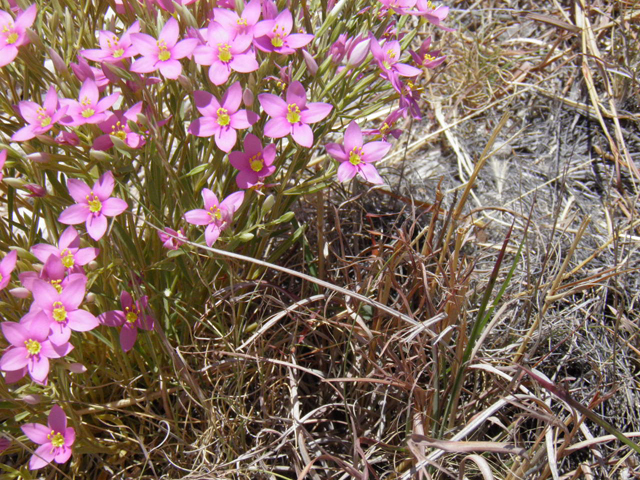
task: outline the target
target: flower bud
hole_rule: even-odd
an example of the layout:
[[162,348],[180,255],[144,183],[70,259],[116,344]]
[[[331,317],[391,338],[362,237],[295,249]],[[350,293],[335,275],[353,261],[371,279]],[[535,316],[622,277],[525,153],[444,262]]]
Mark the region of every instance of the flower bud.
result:
[[189,93],[193,92],[194,89],[192,83],[186,76],[182,75],[180,75],[177,80],[183,88],[185,90]]
[[247,87],[244,91],[242,96],[244,105],[248,107],[251,107],[254,101],[254,96],[252,91],[248,88]]
[[91,261],[87,266],[87,267],[89,270],[90,271],[95,271],[98,267],[98,263],[95,261]]
[[311,55],[306,49],[302,49],[302,54],[306,65],[309,72],[312,76],[315,76],[318,70],[318,65],[314,58]]
[[83,373],[87,371],[87,368],[83,365],[79,363],[71,363],[66,365],[67,368],[70,372],[78,374]]
[[37,394],[28,394],[21,397],[21,400],[30,405],[35,405],[41,402],[41,396]]
[[26,155],[26,158],[34,162],[39,163],[46,163],[50,162],[51,158],[51,155],[47,153],[43,152],[36,152],[28,155]]
[[45,196],[46,196],[47,192],[45,188],[39,185],[35,184],[27,184],[23,187],[32,193],[27,196],[32,197],[37,197],[41,198]]
[[28,298],[30,297],[31,293],[28,289],[21,287],[15,287],[17,288],[10,289],[9,292],[11,295],[17,298],[23,299]]
[[63,75],[67,73],[67,66],[62,58],[56,51],[49,47],[48,53],[51,60],[55,69],[58,74]]
[[101,161],[110,161],[114,158],[113,157],[105,152],[97,150],[91,149],[89,153],[90,157],[96,160]]
[[370,43],[370,39],[366,39],[356,43],[350,49],[347,56],[347,67],[355,67],[359,65],[364,61],[367,56],[369,52]]
[[90,292],[86,294],[85,298],[85,302],[88,303],[95,303],[96,297],[96,296],[94,293]]
[[270,194],[265,199],[261,207],[261,216],[263,216],[270,212],[273,207],[275,204],[275,200],[274,196]]

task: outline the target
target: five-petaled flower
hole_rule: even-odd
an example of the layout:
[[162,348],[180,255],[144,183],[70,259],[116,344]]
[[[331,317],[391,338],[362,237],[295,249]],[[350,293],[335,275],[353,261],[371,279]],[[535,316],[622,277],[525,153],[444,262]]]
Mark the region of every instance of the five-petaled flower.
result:
[[128,207],[127,203],[121,199],[110,197],[114,187],[114,179],[112,173],[108,170],[91,188],[82,181],[74,179],[68,179],[67,184],[70,196],[78,203],[65,209],[58,218],[61,223],[69,225],[79,224],[85,222],[87,231],[90,237],[97,241],[102,238],[107,229],[107,218],[119,215],[125,211]]
[[99,252],[98,248],[79,248],[80,242],[80,238],[78,233],[74,227],[68,226],[60,236],[57,247],[47,244],[37,244],[32,247],[31,251],[42,263],[46,263],[50,256],[52,255],[60,259],[64,267],[71,273],[82,273],[84,269],[80,268],[96,258]]
[[164,231],[157,231],[158,235],[160,239],[163,243],[163,247],[170,250],[176,250],[185,243],[186,237],[182,228],[178,232],[168,227],[165,227]]
[[191,54],[198,43],[198,39],[190,38],[178,41],[179,31],[179,26],[177,20],[172,17],[166,23],[162,29],[157,40],[149,35],[141,33],[134,33],[130,35],[138,52],[142,57],[135,60],[130,69],[132,72],[141,73],[149,73],[159,69],[161,74],[168,79],[177,79],[183,70],[179,60]]
[[226,229],[229,225],[234,214],[241,205],[244,199],[244,191],[235,192],[226,197],[222,202],[218,202],[217,196],[210,190],[204,187],[202,194],[204,201],[204,209],[197,209],[186,212],[184,217],[187,222],[196,225],[206,225],[205,234],[205,241],[210,248],[218,238],[222,230]]
[[414,77],[420,74],[421,70],[415,67],[405,64],[399,62],[401,54],[401,49],[399,41],[387,41],[381,46],[377,39],[372,34],[370,44],[371,52],[375,60],[382,71],[381,75],[389,80],[394,88],[400,93],[402,87],[399,76]]
[[67,125],[74,126],[78,126],[86,124],[95,124],[104,121],[107,117],[107,111],[116,101],[121,94],[118,92],[113,93],[101,99],[98,87],[95,81],[88,77],[84,81],[79,93],[79,101],[65,99],[61,102],[68,107],[66,117],[62,118],[61,123]]
[[257,185],[265,178],[271,175],[275,172],[276,168],[273,164],[276,154],[276,145],[270,144],[263,148],[259,138],[253,134],[250,133],[245,136],[244,143],[244,152],[236,151],[229,152],[229,160],[232,166],[240,171],[236,178],[236,182],[239,188],[243,189],[247,189]]
[[225,92],[221,103],[210,93],[202,91],[195,91],[193,95],[196,107],[203,116],[193,121],[187,130],[192,134],[201,137],[207,137],[214,136],[216,145],[225,152],[229,152],[235,144],[237,139],[236,130],[248,128],[258,120],[258,115],[254,112],[247,110],[238,110],[242,101],[242,89],[240,82],[236,82]]
[[45,314],[35,314],[29,322],[22,323],[10,322],[3,322],[0,326],[5,337],[10,345],[0,360],[0,369],[6,372],[20,372],[22,377],[27,371],[34,381],[41,384],[46,384],[50,367],[49,359],[63,357],[72,350],[73,346],[66,341],[54,344],[49,338],[50,334],[49,320]]
[[130,148],[134,149],[141,148],[146,142],[144,137],[140,134],[131,130],[128,122],[136,123],[138,116],[142,111],[142,102],[138,102],[125,112],[121,110],[117,110],[111,113],[106,120],[98,125],[105,134],[95,138],[92,148],[96,150],[107,150],[114,146],[111,136],[117,137],[122,141]]
[[286,102],[281,98],[272,94],[262,94],[258,96],[261,106],[271,118],[265,125],[264,130],[265,135],[272,138],[281,138],[291,133],[294,140],[300,145],[308,148],[312,147],[314,139],[312,130],[309,125],[320,121],[327,117],[334,106],[327,103],[318,102],[314,103],[307,103],[306,91],[300,82],[294,80],[286,91]]
[[134,302],[130,294],[122,290],[120,298],[122,310],[115,310],[106,312],[98,317],[100,322],[108,326],[117,327],[122,327],[120,331],[120,341],[122,349],[127,352],[133,347],[137,338],[138,328],[149,331],[154,329],[155,321],[154,317],[148,314],[148,300],[147,296],[142,296],[138,301]]
[[441,50],[430,50],[432,38],[429,36],[424,40],[419,49],[418,52],[410,51],[412,57],[417,65],[430,69],[433,69],[442,64],[446,58],[446,56],[440,54]]
[[68,106],[59,108],[59,102],[55,86],[51,85],[46,95],[42,107],[35,102],[24,100],[18,103],[18,108],[23,118],[27,121],[28,125],[15,132],[11,138],[14,141],[24,141],[29,140],[50,130],[66,114]]
[[293,18],[291,13],[288,9],[284,9],[275,19],[261,21],[254,27],[254,43],[257,48],[265,52],[273,52],[286,55],[295,53],[295,50],[303,47],[313,40],[314,35],[297,33],[291,34],[293,26]]
[[7,254],[0,262],[0,290],[4,289],[8,284],[10,280],[11,273],[15,268],[17,260],[17,252],[14,250]]
[[391,147],[390,143],[382,141],[374,141],[363,145],[362,131],[355,121],[352,121],[347,128],[344,135],[344,144],[329,143],[325,147],[330,156],[331,156],[340,162],[337,175],[339,181],[342,182],[352,179],[358,173],[367,181],[374,184],[380,184],[384,183],[377,170],[372,164],[384,157]]
[[35,306],[41,309],[45,316],[49,319],[50,339],[54,344],[59,345],[68,341],[72,331],[86,332],[98,327],[99,323],[96,317],[88,311],[79,308],[84,298],[86,290],[86,277],[82,276],[71,281],[59,290],[49,283],[41,280],[36,280],[33,285],[32,290]]
[[247,73],[258,70],[259,66],[253,51],[249,49],[253,40],[250,36],[244,35],[234,38],[230,32],[216,21],[211,21],[207,30],[207,44],[196,47],[194,51],[194,61],[200,65],[210,65],[209,72],[209,78],[214,85],[222,85],[227,81],[232,71]]
[[27,44],[29,40],[26,34],[26,30],[34,23],[37,11],[36,4],[29,7],[15,18],[15,22],[10,14],[4,11],[0,11],[0,68],[10,63],[16,58],[18,51],[18,47]]
[[99,39],[100,49],[88,49],[79,51],[81,55],[90,60],[98,62],[119,63],[123,60],[132,57],[137,53],[137,49],[132,44],[131,34],[140,32],[140,26],[138,21],[135,21],[127,31],[119,39],[112,31],[99,31]]
[[[223,26],[226,31],[231,33],[234,38],[246,36],[253,41],[253,36],[254,27],[260,18],[261,12],[261,4],[260,0],[251,0],[244,8],[241,15],[232,10],[221,8],[215,8],[212,10],[214,20]],[[219,7],[221,2],[217,2]]]
[[44,425],[36,423],[30,423],[21,427],[24,434],[33,442],[40,445],[35,451],[29,462],[29,469],[34,470],[42,468],[55,460],[56,463],[61,464],[67,462],[71,456],[72,452],[72,446],[75,441],[76,436],[75,431],[72,427],[67,427],[67,418],[62,408],[54,404],[48,416],[48,425]]

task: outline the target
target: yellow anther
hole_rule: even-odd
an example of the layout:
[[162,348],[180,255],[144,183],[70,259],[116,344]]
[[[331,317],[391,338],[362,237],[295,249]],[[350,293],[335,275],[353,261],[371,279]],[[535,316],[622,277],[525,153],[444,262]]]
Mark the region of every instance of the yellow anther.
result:
[[56,322],[60,323],[64,322],[67,318],[67,314],[66,310],[64,306],[61,302],[54,302],[53,307],[53,317]]
[[52,430],[48,437],[51,443],[54,448],[59,448],[64,446],[65,442],[64,436],[59,432],[57,434],[56,432]]
[[37,355],[41,350],[41,345],[38,341],[30,339],[29,339],[24,342],[25,347],[30,355]]
[[126,321],[129,323],[133,323],[137,321],[138,320],[138,316],[136,312],[134,311],[130,311],[126,313]]
[[350,153],[349,156],[349,161],[352,165],[356,166],[362,163],[362,148],[358,147],[354,147]]
[[119,48],[115,50],[114,50],[112,54],[112,55],[114,58],[118,58],[122,57],[124,53],[124,49],[123,48]]
[[158,55],[158,59],[161,61],[166,61],[170,59],[171,57],[171,53],[168,49],[165,42],[161,41],[162,42],[157,42],[157,45],[159,49]]
[[247,20],[244,18],[240,17],[239,19],[238,17],[237,24],[238,26],[242,26],[244,27],[248,26]]
[[283,38],[280,34],[276,34],[271,40],[272,46],[276,48],[279,48],[283,46],[284,42]]
[[63,292],[62,291],[61,280],[51,280],[50,283],[56,290],[59,294]]
[[210,217],[211,217],[221,221],[222,217],[220,209],[216,206],[211,206],[208,213]]
[[300,111],[299,107],[295,104],[289,104],[287,107],[288,112],[286,116],[288,123],[295,124],[299,122],[300,122]]
[[227,44],[218,44],[218,57],[220,61],[226,63],[232,60],[234,58],[233,57],[230,51],[230,46]]
[[257,155],[251,158],[250,161],[250,166],[252,170],[256,172],[260,172],[264,167],[264,163],[261,157],[261,154],[257,154]]
[[90,210],[91,213],[96,213],[101,211],[102,206],[101,202],[98,198],[92,191],[91,194],[86,196]]
[[224,108],[219,108],[216,113],[218,118],[217,119],[218,124],[221,126],[226,126],[230,124],[230,116],[228,115],[228,111]]
[[64,249],[61,253],[61,258],[63,265],[67,268],[71,268],[73,267],[75,263],[73,254],[67,249]]

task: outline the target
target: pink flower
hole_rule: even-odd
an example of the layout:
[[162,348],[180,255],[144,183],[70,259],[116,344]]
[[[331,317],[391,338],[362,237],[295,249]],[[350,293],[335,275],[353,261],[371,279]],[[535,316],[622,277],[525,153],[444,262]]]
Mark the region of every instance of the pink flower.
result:
[[17,260],[17,253],[15,250],[8,253],[0,262],[0,290],[4,289],[8,284],[11,278],[11,273],[15,268]]
[[135,21],[129,29],[119,39],[113,32],[107,31],[99,31],[99,39],[100,49],[88,49],[79,51],[81,55],[90,60],[98,62],[119,63],[124,59],[134,56],[137,52],[134,46],[132,45],[131,34],[140,32],[140,26],[138,21]]
[[351,68],[359,65],[364,61],[370,50],[370,39],[360,36],[348,38],[346,34],[341,34],[336,42],[331,46],[330,51],[333,62],[339,64],[346,56],[347,62],[347,66]]
[[421,70],[415,67],[405,64],[399,62],[401,54],[400,45],[398,41],[387,41],[381,46],[376,38],[372,34],[370,48],[375,60],[382,71],[381,75],[389,80],[398,92],[401,90],[399,76],[414,77],[420,74]]
[[57,93],[54,85],[51,85],[46,95],[42,106],[30,101],[22,101],[18,103],[18,108],[23,118],[27,121],[28,125],[20,129],[11,136],[12,141],[25,141],[47,132],[67,113],[67,107],[59,108],[59,103]]
[[160,239],[163,243],[163,247],[170,250],[176,250],[183,244],[186,239],[183,228],[179,230],[181,231],[176,231],[170,228],[166,227],[164,230],[164,232],[160,231],[157,232]]
[[114,180],[113,175],[109,170],[95,183],[92,189],[83,182],[75,179],[69,179],[67,183],[69,194],[78,203],[65,209],[57,220],[64,224],[73,225],[86,222],[86,228],[90,237],[97,241],[105,234],[107,227],[107,218],[119,215],[125,211],[128,207],[127,203],[123,200],[110,196],[114,187]]
[[42,263],[46,263],[50,256],[52,255],[60,259],[64,267],[71,273],[83,273],[82,267],[95,259],[99,253],[99,249],[95,248],[79,248],[80,240],[78,233],[74,227],[70,226],[60,235],[58,247],[46,244],[37,244],[32,247],[31,251]]
[[315,36],[311,34],[290,34],[293,27],[293,20],[290,10],[284,9],[274,20],[264,20],[256,25],[254,29],[254,43],[257,48],[265,52],[275,52],[281,54],[287,55],[295,53],[295,50],[303,47],[309,43]]
[[200,65],[212,65],[209,69],[209,79],[216,85],[222,85],[227,81],[232,71],[246,73],[258,70],[259,66],[253,51],[247,51],[251,45],[252,39],[247,35],[239,36],[234,39],[227,29],[217,22],[211,21],[207,30],[207,44],[196,47],[194,51],[194,61]]
[[36,315],[32,321],[26,324],[11,322],[3,322],[0,326],[5,337],[11,345],[0,359],[0,369],[7,372],[14,372],[23,373],[25,368],[33,380],[41,384],[46,384],[50,367],[48,359],[62,357],[69,353],[74,347],[67,342],[59,344],[53,344],[49,338],[49,319],[44,315]]
[[133,41],[139,53],[143,56],[136,60],[131,66],[130,71],[140,73],[149,73],[159,69],[161,74],[168,79],[177,79],[183,70],[179,60],[191,54],[198,43],[198,39],[192,38],[186,39],[178,42],[179,30],[178,22],[172,17],[165,24],[159,36],[158,40],[149,35],[140,33],[135,33],[131,35]]
[[129,147],[133,149],[141,148],[146,142],[143,136],[138,133],[132,131],[127,121],[137,123],[137,116],[142,110],[142,102],[138,102],[125,112],[121,110],[115,111],[103,122],[98,125],[105,134],[95,139],[92,148],[96,150],[107,150],[113,147],[113,142],[110,137],[115,135]]
[[67,418],[62,408],[54,404],[49,414],[47,426],[35,423],[30,423],[21,427],[24,434],[33,442],[40,445],[35,451],[29,463],[29,470],[36,470],[42,468],[55,460],[56,463],[61,464],[67,462],[71,456],[72,452],[72,446],[75,441],[76,436],[75,431],[72,427],[67,427]]
[[6,162],[7,156],[7,150],[4,150],[0,151],[0,181],[2,181],[3,177],[3,173],[2,171]]
[[120,298],[123,311],[119,310],[109,311],[99,316],[99,321],[105,325],[115,327],[122,327],[120,334],[120,341],[122,349],[127,352],[133,347],[137,338],[138,328],[149,331],[154,329],[155,322],[154,317],[145,313],[148,309],[148,297],[144,296],[134,303],[130,294],[122,290]]
[[49,283],[39,280],[34,283],[32,292],[35,306],[41,309],[48,320],[51,331],[49,338],[54,344],[59,345],[68,342],[72,331],[83,332],[93,330],[99,323],[95,316],[88,312],[79,308],[85,296],[86,276],[72,280],[59,291]]
[[446,56],[440,56],[440,50],[435,50],[431,51],[430,48],[432,37],[427,37],[420,47],[418,51],[419,52],[409,51],[416,64],[429,69],[435,68],[444,62]]
[[[53,255],[49,255],[40,272],[30,271],[20,273],[18,276],[22,284],[29,292],[33,291],[37,281],[45,281],[51,285],[60,293],[70,282],[80,279],[86,283],[87,279],[80,268],[78,273],[73,273],[67,274],[70,270],[65,267],[60,257]],[[30,313],[36,313],[40,311],[36,305],[32,304],[32,308]],[[24,321],[27,317],[26,315],[23,319]]]
[[206,225],[205,234],[205,241],[210,248],[218,238],[221,232],[229,226],[234,214],[242,204],[244,197],[244,191],[233,192],[220,203],[216,196],[211,190],[204,188],[202,194],[204,201],[204,209],[197,209],[186,212],[184,217],[187,222],[196,225]]
[[313,145],[314,137],[309,124],[317,123],[327,117],[334,106],[327,103],[307,103],[306,92],[302,84],[295,80],[289,86],[286,93],[286,102],[278,96],[271,94],[262,94],[258,96],[261,106],[271,118],[265,125],[264,134],[271,138],[281,138],[290,134],[299,145],[309,148]]
[[397,14],[402,15],[409,14],[408,10],[412,8],[416,4],[416,0],[379,0],[383,5],[383,9],[386,11],[390,11]]
[[[70,66],[75,76],[83,83],[88,79],[92,80],[96,83],[99,92],[102,92],[110,82],[110,78],[106,76],[104,69],[94,67],[90,66],[85,58],[78,57],[78,63],[70,63]],[[112,80],[117,81],[117,77]],[[112,77],[116,77],[113,74]]]
[[216,146],[227,153],[232,149],[236,142],[237,138],[236,130],[248,128],[258,120],[258,115],[251,111],[245,110],[238,110],[242,100],[242,89],[239,82],[235,82],[225,93],[220,104],[216,98],[208,92],[200,91],[195,91],[193,95],[196,107],[203,116],[193,121],[187,130],[192,134],[201,137],[207,137],[214,136]]
[[437,7],[433,4],[431,0],[417,0],[417,6],[416,4],[417,11],[409,12],[415,15],[422,16],[429,22],[443,30],[451,32],[455,31],[456,29],[451,28],[441,25],[441,22],[445,20],[449,12],[449,7],[443,6],[442,5]]
[[218,8],[213,9],[213,19],[220,24],[226,31],[231,33],[234,38],[245,36],[253,40],[254,34],[254,27],[260,18],[261,10],[260,0],[251,0],[245,7],[241,15],[238,15],[235,11],[226,9]]
[[364,130],[362,131],[363,135],[373,135],[377,138],[382,138],[382,140],[386,141],[388,136],[391,135],[397,139],[401,136],[403,130],[399,129],[394,129],[392,128],[396,121],[401,117],[406,117],[406,109],[396,109],[388,115],[379,128],[375,129]]
[[87,78],[84,82],[79,93],[79,101],[65,99],[62,103],[68,106],[67,116],[62,119],[61,123],[72,126],[78,126],[86,124],[96,124],[104,121],[107,117],[107,111],[116,101],[121,93],[116,92],[101,99],[97,85],[94,80]]
[[271,175],[275,172],[276,168],[273,164],[276,154],[276,148],[274,144],[269,144],[263,149],[262,144],[256,135],[249,133],[244,137],[244,152],[236,151],[229,152],[229,160],[232,166],[241,171],[236,178],[236,182],[239,188],[244,189],[250,188],[262,182],[263,179]]
[[331,156],[340,162],[337,175],[339,181],[342,182],[352,179],[356,174],[360,174],[366,181],[376,184],[380,184],[384,183],[377,170],[372,164],[384,157],[391,147],[391,144],[381,141],[370,142],[363,145],[362,131],[355,121],[352,121],[347,128],[344,135],[344,145],[333,143],[329,143],[325,147],[330,156]]
[[29,7],[17,16],[14,23],[12,15],[4,11],[0,11],[0,67],[4,67],[10,63],[16,58],[18,51],[18,47],[30,43],[25,31],[34,23],[37,12],[37,8],[35,4]]

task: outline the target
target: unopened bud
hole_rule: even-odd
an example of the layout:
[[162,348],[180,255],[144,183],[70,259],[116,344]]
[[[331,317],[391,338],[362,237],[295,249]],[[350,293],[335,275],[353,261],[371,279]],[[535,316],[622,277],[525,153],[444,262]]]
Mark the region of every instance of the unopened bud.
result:
[[28,289],[21,287],[15,287],[17,288],[10,289],[9,292],[11,295],[17,298],[23,299],[28,298],[30,297],[31,293]]
[[302,52],[303,57],[306,65],[309,72],[312,76],[315,76],[318,70],[318,65],[314,58],[311,55],[306,49],[303,49]]
[[79,374],[82,373],[86,372],[87,370],[85,366],[79,363],[70,363],[66,365],[66,367],[70,372]]
[[90,292],[86,294],[85,298],[85,302],[88,303],[95,303],[96,297],[96,296],[94,293]]
[[348,53],[347,58],[347,66],[351,67],[355,67],[359,65],[364,61],[367,56],[369,52],[370,44],[370,38],[360,42],[355,45],[352,50]]
[[91,261],[87,266],[87,268],[91,271],[95,271],[98,267],[98,263],[95,261]]
[[49,56],[57,73],[61,75],[67,73],[67,66],[62,58],[56,51],[49,47]]
[[27,196],[32,197],[37,197],[41,198],[45,196],[46,196],[47,192],[45,188],[36,184],[27,184],[23,187],[32,193]]
[[21,400],[30,405],[35,405],[41,402],[41,396],[37,394],[28,394],[21,397]]
[[109,161],[113,159],[113,157],[105,152],[97,150],[91,149],[89,155],[90,153],[90,157],[96,160],[101,161]]
[[254,101],[254,97],[253,93],[250,89],[246,88],[243,93],[243,97],[242,95],[244,105],[248,107],[251,107]]
[[192,83],[186,76],[182,75],[180,75],[177,80],[183,88],[185,90],[189,93],[193,92],[193,87]]
[[248,242],[254,239],[254,234],[250,233],[242,233],[236,237],[238,240],[244,243]]
[[48,163],[51,159],[51,155],[47,153],[43,152],[37,152],[26,155],[26,158],[34,162],[39,163]]
[[275,200],[274,196],[270,193],[265,199],[261,207],[261,216],[263,216],[270,212],[273,207],[275,204]]

